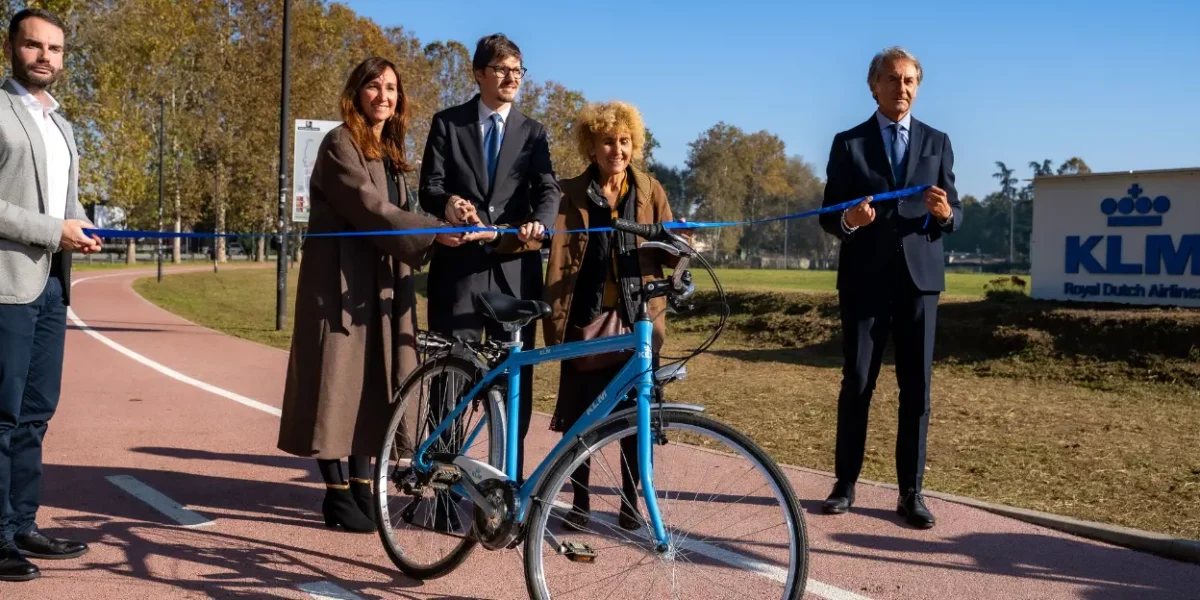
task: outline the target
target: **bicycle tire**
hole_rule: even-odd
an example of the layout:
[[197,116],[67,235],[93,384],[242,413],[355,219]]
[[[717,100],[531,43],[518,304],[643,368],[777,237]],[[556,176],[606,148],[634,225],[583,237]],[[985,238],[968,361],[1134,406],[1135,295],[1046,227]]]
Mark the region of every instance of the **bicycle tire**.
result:
[[[395,405],[375,467],[375,496],[374,509],[378,534],[388,556],[401,572],[415,579],[422,580],[434,579],[453,571],[468,557],[478,543],[474,535],[474,525],[460,543],[442,559],[431,565],[419,565],[408,559],[391,534],[390,512],[385,509],[388,504],[387,492],[390,478],[389,467],[397,431],[407,410],[413,388],[435,372],[457,371],[468,376],[470,382],[465,389],[472,389],[483,376],[478,366],[466,359],[451,355],[442,355],[428,360],[416,369],[405,381],[397,393]],[[505,416],[504,403],[484,394],[483,402],[489,438],[488,462],[493,466],[502,469],[504,460]],[[426,437],[420,436],[417,445]]]
[[[538,500],[552,497],[582,455],[590,455],[593,449],[637,431],[637,419],[635,410],[611,415],[585,433],[565,452],[560,456],[539,483],[526,523],[523,560],[528,594],[533,600],[553,600],[545,587],[540,561],[545,549],[543,542],[551,504]],[[673,424],[685,425],[712,432],[738,446],[767,474],[775,488],[783,498],[783,504],[791,525],[791,534],[797,543],[783,596],[783,600],[800,600],[806,592],[808,565],[808,545],[804,514],[791,485],[776,463],[754,442],[743,434],[722,423],[693,412],[676,409],[654,409],[651,419],[660,420],[666,428]]]

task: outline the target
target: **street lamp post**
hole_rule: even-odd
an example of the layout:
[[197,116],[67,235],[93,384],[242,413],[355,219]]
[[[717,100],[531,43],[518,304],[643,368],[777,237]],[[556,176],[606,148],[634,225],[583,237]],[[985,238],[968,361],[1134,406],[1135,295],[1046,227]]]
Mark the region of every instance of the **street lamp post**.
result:
[[160,116],[158,148],[158,173],[159,177],[158,204],[158,228],[160,235],[157,241],[157,281],[161,283],[163,274],[163,243],[161,235],[163,231],[164,162],[163,162],[165,134],[165,98],[160,95]]
[[288,233],[287,210],[287,173],[286,169],[287,157],[288,131],[287,122],[289,99],[289,76],[290,0],[283,0],[282,70],[281,85],[279,160],[279,174],[278,241],[279,245],[277,259],[277,290],[276,330],[281,331],[286,327],[287,313],[287,296],[286,289],[287,275]]

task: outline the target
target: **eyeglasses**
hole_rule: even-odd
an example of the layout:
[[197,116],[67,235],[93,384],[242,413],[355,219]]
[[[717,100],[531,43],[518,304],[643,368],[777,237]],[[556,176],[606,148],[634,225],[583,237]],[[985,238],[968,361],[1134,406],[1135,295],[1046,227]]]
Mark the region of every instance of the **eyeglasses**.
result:
[[495,75],[505,78],[511,74],[515,79],[522,79],[527,72],[527,68],[523,67],[514,68],[510,68],[493,65],[487,65]]

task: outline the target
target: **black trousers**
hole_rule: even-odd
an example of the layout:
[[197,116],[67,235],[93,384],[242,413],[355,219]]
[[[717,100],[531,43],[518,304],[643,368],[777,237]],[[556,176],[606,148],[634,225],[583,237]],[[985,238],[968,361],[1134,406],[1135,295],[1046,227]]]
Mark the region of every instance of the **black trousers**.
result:
[[[502,326],[491,320],[484,319],[475,311],[456,320],[447,307],[435,307],[431,305],[429,312],[430,329],[437,333],[472,341],[481,341],[486,333],[487,339],[507,341],[511,338],[511,334],[505,331]],[[519,439],[517,462],[519,472],[518,483],[524,483],[524,471],[525,439],[529,430],[532,412],[534,371],[532,366],[521,367],[520,378]],[[530,351],[536,348],[537,322],[535,321],[521,330],[522,351]],[[456,404],[456,398],[448,398],[443,400],[448,403],[443,413],[438,414],[436,405],[430,408],[434,411],[433,418],[440,421],[443,414],[448,414]],[[510,295],[515,295],[512,291],[496,282],[497,277],[493,273],[489,280],[488,287]],[[437,385],[434,393],[441,397],[441,386]]]
[[839,305],[843,334],[843,377],[839,398],[835,466],[837,479],[845,484],[857,481],[863,465],[870,402],[876,385],[885,346],[890,335],[894,343],[896,373],[899,390],[899,410],[895,457],[896,472],[901,494],[922,489],[926,458],[926,442],[930,410],[930,389],[937,307],[939,294],[920,293],[913,284],[902,254],[897,252],[890,278],[876,282],[873,286],[861,286],[839,291]]
[[18,305],[0,305],[0,532],[0,547],[11,546],[13,535],[34,531],[36,515],[40,505],[42,474],[42,443],[50,420],[55,413],[59,400],[65,340],[66,306],[64,302],[64,286],[59,273],[51,275],[42,293],[33,303]]

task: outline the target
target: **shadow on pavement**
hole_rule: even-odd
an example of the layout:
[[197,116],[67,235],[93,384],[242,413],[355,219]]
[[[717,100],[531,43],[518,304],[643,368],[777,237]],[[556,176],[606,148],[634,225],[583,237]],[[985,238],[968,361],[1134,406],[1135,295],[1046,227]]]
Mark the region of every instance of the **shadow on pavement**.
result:
[[[144,582],[155,582],[217,598],[292,598],[300,585],[329,581],[364,598],[393,597],[414,600],[482,600],[476,597],[448,596],[408,591],[422,586],[388,565],[377,534],[331,533],[326,535],[354,535],[362,548],[383,557],[385,564],[375,564],[349,556],[335,555],[303,544],[305,538],[326,532],[319,512],[321,492],[318,488],[280,481],[261,481],[136,468],[88,467],[46,464],[43,506],[90,514],[86,516],[58,518],[53,526],[45,524],[46,533],[115,548],[124,553],[121,561],[109,563],[83,557],[78,569],[71,569],[72,576],[98,570]],[[185,528],[108,482],[106,476],[129,475],[217,523],[201,528]],[[297,533],[298,544],[285,544],[232,533],[265,523],[302,527]],[[283,457],[203,453],[211,456],[278,466],[305,468],[308,461]],[[347,567],[372,572],[371,582],[346,576]],[[282,588],[292,591],[287,597],[272,592]]]
[[[1135,600],[1196,598],[1200,581],[1200,566],[1176,562],[1118,547],[1098,544],[1082,540],[1035,534],[973,533],[946,539],[916,540],[876,535],[835,533],[830,536],[834,542],[897,554],[883,557],[814,549],[815,554],[853,556],[857,558],[901,564],[973,572],[1076,585],[1082,588],[1080,598],[1091,600]],[[938,554],[963,556],[972,560],[972,565],[948,565],[936,558]],[[1164,564],[1177,568],[1163,569]]]

